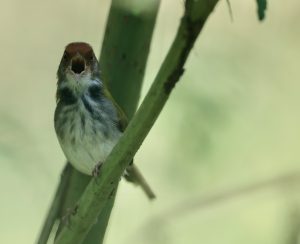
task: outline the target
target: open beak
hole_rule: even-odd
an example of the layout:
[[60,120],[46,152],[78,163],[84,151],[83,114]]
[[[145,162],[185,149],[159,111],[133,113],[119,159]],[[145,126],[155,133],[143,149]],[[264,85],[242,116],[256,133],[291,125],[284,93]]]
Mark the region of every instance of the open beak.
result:
[[78,53],[71,59],[71,63],[70,67],[72,71],[76,74],[81,74],[84,70],[85,72],[86,67],[86,63],[84,58],[79,54]]

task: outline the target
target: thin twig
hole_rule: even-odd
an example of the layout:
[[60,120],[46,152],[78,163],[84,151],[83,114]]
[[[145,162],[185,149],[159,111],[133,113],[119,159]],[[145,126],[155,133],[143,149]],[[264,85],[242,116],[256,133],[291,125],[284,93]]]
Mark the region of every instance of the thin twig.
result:
[[[288,173],[268,179],[253,183],[247,185],[225,190],[220,191],[206,195],[197,196],[179,203],[175,204],[175,206],[170,206],[161,212],[156,214],[144,223],[135,233],[148,233],[150,228],[151,229],[159,223],[160,227],[159,229],[155,229],[155,235],[159,235],[161,229],[168,225],[169,221],[173,221],[185,216],[196,211],[202,211],[206,209],[210,209],[217,206],[224,204],[235,199],[254,194],[260,191],[269,190],[276,188],[286,187],[288,185],[290,190],[291,183],[298,186],[300,182],[300,171]],[[295,227],[290,231],[294,231],[289,235],[289,240],[295,240]],[[293,186],[291,190],[296,190]],[[299,234],[299,229],[297,229],[297,234]],[[291,241],[287,243],[295,243]]]
[[280,187],[293,183],[300,183],[300,173],[299,171],[278,176],[270,179],[264,180],[247,185],[210,194],[206,196],[201,196],[193,199],[188,200],[173,207],[169,207],[168,210],[162,213],[158,214],[156,218],[170,220],[168,219],[176,218],[197,210],[203,210],[218,205],[223,204],[234,199],[258,192],[259,191]]

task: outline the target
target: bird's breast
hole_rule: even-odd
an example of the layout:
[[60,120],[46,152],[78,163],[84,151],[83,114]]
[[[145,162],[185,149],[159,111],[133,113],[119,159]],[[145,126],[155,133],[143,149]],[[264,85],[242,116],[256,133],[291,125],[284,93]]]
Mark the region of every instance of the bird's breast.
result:
[[108,114],[99,106],[86,98],[84,98],[71,105],[60,105],[58,104],[55,115],[55,128],[60,144],[65,155],[72,165],[81,172],[86,174],[90,174],[97,163],[103,163],[117,142],[121,135],[121,133],[117,128],[111,119],[109,114]]

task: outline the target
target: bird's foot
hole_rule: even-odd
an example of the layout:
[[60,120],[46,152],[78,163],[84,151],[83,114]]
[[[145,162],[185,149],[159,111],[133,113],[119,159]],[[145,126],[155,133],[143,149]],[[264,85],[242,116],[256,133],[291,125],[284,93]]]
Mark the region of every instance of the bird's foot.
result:
[[102,166],[102,162],[98,162],[100,163],[97,163],[92,172],[92,175],[95,179],[99,174]]

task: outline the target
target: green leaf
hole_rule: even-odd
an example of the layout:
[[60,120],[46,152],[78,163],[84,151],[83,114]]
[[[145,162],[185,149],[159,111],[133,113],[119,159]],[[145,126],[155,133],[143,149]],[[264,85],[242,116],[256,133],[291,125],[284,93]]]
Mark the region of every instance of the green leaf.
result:
[[267,0],[256,0],[257,2],[257,9],[258,17],[260,21],[264,20],[265,16],[265,14],[267,7]]

